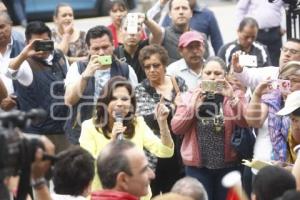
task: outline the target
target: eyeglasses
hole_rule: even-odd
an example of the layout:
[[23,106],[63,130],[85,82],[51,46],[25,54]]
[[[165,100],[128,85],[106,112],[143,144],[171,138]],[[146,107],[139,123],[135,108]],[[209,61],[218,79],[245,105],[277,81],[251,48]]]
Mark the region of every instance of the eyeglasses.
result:
[[294,55],[300,53],[300,51],[299,50],[291,49],[284,47],[282,47],[281,50],[282,51],[286,53],[289,52]]

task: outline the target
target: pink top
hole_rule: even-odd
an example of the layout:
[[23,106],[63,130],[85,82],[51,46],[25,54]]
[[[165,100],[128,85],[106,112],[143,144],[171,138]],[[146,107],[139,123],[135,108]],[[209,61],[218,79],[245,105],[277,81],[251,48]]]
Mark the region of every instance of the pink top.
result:
[[[192,96],[193,90],[183,94],[181,96],[182,103],[177,107],[176,112],[171,122],[171,126],[174,134],[183,135],[183,140],[181,148],[181,154],[184,164],[188,166],[192,166],[201,167],[202,165],[201,154],[197,137],[197,120],[195,111],[194,107],[190,106],[190,101]],[[223,105],[223,109],[225,121],[225,136],[224,143],[225,162],[235,161],[237,158],[237,154],[231,145],[231,139],[233,131],[236,125],[243,127],[247,127],[246,121],[243,116],[246,109],[247,104],[244,94],[241,90],[234,90],[234,96],[239,97],[239,101],[237,105],[233,107],[230,104],[230,100],[226,97],[224,98]]]

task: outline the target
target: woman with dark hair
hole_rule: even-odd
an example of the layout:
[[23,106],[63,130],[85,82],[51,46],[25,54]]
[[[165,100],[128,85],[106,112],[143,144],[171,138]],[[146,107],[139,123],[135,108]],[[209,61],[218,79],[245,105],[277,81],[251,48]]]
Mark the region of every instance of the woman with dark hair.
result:
[[186,175],[196,178],[203,184],[211,200],[226,199],[227,190],[221,184],[222,177],[228,172],[239,169],[239,162],[237,154],[231,144],[231,140],[234,129],[237,125],[243,127],[247,126],[245,119],[243,118],[243,114],[246,101],[244,93],[239,87],[235,88],[226,80],[226,66],[223,60],[218,57],[211,57],[206,62],[202,71],[202,81],[199,88],[181,95],[178,99],[176,112],[171,123],[172,129],[174,133],[183,136],[183,140],[181,148],[181,155],[186,168]]
[[[116,76],[109,80],[102,90],[97,102],[95,116],[91,119],[87,120],[83,122],[81,135],[79,139],[80,145],[91,153],[96,158],[106,144],[112,140],[121,139],[127,139],[132,141],[138,147],[142,149],[145,148],[158,157],[170,157],[173,155],[174,147],[173,141],[167,124],[168,110],[164,104],[158,104],[155,110],[155,115],[157,119],[161,136],[160,138],[156,136],[148,126],[147,126],[142,117],[138,117],[135,115],[136,105],[136,99],[132,85],[124,77]],[[92,191],[100,189],[100,184],[99,177],[95,177],[92,186]]]
[[[115,48],[118,47],[119,44],[123,44],[123,37],[121,27],[123,17],[125,17],[126,16],[128,12],[128,8],[126,2],[125,4],[124,0],[113,0],[115,1],[111,1],[110,11],[109,12],[111,19],[112,23],[107,27],[111,30],[113,37],[114,44]],[[147,38],[147,36],[145,32],[143,31],[141,38],[143,40]]]
[[70,4],[63,3],[59,3],[56,7],[53,18],[54,23],[56,26],[56,28],[52,29],[52,40],[56,43],[56,47],[62,51],[68,58],[69,62],[72,63],[76,61],[85,59],[88,54],[87,47],[85,41],[85,37],[86,33],[84,31],[78,30],[74,27],[74,14],[73,9]]
[[[166,50],[159,45],[151,45],[143,48],[139,55],[139,59],[140,63],[143,68],[147,78],[144,80],[135,88],[137,101],[137,113],[142,116],[147,124],[156,135],[160,135],[159,127],[155,118],[154,112],[157,105],[158,104],[163,102],[168,109],[170,110],[168,118],[168,123],[169,125],[175,109],[175,98],[178,92],[186,92],[187,88],[183,79],[179,77],[171,77],[166,75],[166,67],[168,63],[168,54]],[[152,192],[154,196],[161,193],[169,192],[176,181],[184,175],[179,150],[180,140],[174,135],[172,134],[175,145],[175,151],[172,158],[158,158],[147,151],[146,152],[150,165],[155,172],[155,178],[151,183]]]

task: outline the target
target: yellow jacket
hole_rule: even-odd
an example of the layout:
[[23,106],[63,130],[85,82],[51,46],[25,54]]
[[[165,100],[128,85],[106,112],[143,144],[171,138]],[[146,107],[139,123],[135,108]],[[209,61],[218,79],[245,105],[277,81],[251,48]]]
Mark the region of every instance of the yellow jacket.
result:
[[[134,136],[130,140],[138,147],[142,149],[145,148],[152,153],[158,157],[163,158],[168,158],[173,156],[174,150],[174,144],[172,145],[172,149],[162,144],[161,140],[157,137],[147,125],[142,117],[136,117],[135,132]],[[110,143],[110,139],[107,139],[100,130],[99,133],[96,129],[92,119],[88,119],[82,123],[82,127],[81,134],[79,140],[80,146],[90,152],[96,160],[99,154],[106,144]],[[96,172],[92,185],[92,191],[98,190],[102,188],[100,182],[100,181],[98,176]]]

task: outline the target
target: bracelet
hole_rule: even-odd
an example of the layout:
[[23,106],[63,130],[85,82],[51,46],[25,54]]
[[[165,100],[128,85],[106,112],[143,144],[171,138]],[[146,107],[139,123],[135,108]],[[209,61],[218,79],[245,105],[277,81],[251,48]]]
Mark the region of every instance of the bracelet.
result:
[[47,182],[45,178],[43,176],[42,178],[34,179],[31,180],[31,186],[35,189],[41,189],[42,186],[46,185]]

